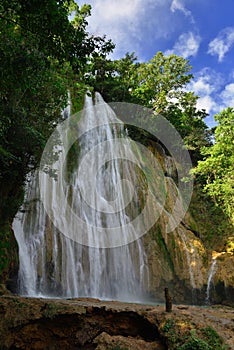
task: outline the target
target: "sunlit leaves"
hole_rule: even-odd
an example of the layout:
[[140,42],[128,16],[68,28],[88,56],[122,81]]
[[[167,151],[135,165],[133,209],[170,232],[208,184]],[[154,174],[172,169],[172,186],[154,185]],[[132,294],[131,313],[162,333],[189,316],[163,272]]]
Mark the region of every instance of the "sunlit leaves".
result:
[[202,162],[200,160],[197,167],[194,172],[206,178],[206,184],[204,188],[207,193],[215,199],[216,203],[220,205],[232,220],[234,224],[234,108],[228,108],[214,117],[218,123],[215,132],[215,143],[211,147],[203,148],[202,152],[205,158]]

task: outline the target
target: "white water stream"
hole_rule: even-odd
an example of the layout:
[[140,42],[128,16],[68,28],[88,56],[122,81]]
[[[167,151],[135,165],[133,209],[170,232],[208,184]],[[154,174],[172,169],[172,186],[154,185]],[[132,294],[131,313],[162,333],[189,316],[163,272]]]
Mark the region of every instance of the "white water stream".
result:
[[[68,157],[65,163],[63,157],[59,156],[56,164],[58,172],[65,174],[63,181],[41,175],[40,185],[44,200],[44,206],[40,199],[39,176],[37,172],[30,175],[26,187],[25,203],[15,218],[13,226],[19,247],[20,268],[19,273],[19,294],[34,296],[77,297],[81,296],[132,301],[142,300],[148,285],[148,276],[147,259],[141,239],[134,237],[134,227],[130,225],[134,209],[129,206],[125,209],[129,196],[133,194],[133,200],[136,204],[138,200],[134,186],[126,186],[125,180],[134,184],[134,166],[125,159],[126,146],[131,153],[131,148],[123,126],[103,101],[100,95],[96,94],[95,104],[91,97],[87,97],[85,107],[84,130],[89,130],[79,139],[78,154],[71,171],[64,169],[64,164],[72,160]],[[120,227],[122,245],[112,244],[112,237],[98,236],[99,228]],[[84,233],[82,227],[77,226],[76,215],[86,224],[87,229]],[[101,149],[96,148],[95,156],[85,157],[97,146],[104,143],[105,147]],[[77,243],[81,240],[72,239],[78,235],[85,235],[85,245]],[[83,172],[95,167],[99,170],[92,176]],[[78,173],[78,167],[81,163],[85,158],[85,166],[82,173]],[[105,125],[96,128],[97,118],[101,118]],[[69,134],[61,136],[63,145],[67,142]],[[108,161],[104,162],[106,149],[110,155]],[[120,137],[126,142],[116,144],[115,140]],[[99,104],[103,106],[96,113],[95,106]],[[132,236],[130,245],[124,237]],[[65,194],[65,203],[59,194]],[[58,227],[62,228],[63,234],[59,232]],[[69,209],[74,214],[70,216]],[[117,122],[117,126],[110,124]],[[130,188],[130,194],[126,189]]]
[[206,302],[209,303],[210,301],[210,294],[212,283],[212,281],[217,269],[217,261],[214,257],[212,260],[212,261],[208,274],[207,286],[206,295]]

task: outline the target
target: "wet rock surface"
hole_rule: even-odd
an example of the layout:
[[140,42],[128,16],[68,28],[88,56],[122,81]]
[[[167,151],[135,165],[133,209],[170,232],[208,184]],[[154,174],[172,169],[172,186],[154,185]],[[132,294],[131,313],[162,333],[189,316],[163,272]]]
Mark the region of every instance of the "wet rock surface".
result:
[[96,349],[100,350],[119,349],[132,349],[136,350],[151,349],[174,349],[170,338],[173,329],[173,339],[184,340],[192,329],[198,333],[205,327],[212,327],[223,339],[230,349],[234,348],[234,308],[219,306],[208,307],[180,306],[174,306],[171,313],[166,313],[164,305],[153,305],[131,304],[114,301],[100,301],[96,299],[43,299],[27,298],[16,296],[1,296],[0,301],[0,349],[57,349]]

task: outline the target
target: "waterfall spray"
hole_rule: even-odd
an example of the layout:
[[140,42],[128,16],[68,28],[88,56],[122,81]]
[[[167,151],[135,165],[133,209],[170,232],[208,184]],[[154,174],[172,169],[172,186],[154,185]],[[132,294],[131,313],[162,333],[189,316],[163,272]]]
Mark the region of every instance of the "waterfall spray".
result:
[[[147,120],[152,121],[152,112],[134,104],[116,103],[110,106],[104,102],[101,96],[96,93],[94,99],[90,96],[86,96],[84,110],[69,117],[56,127],[44,149],[39,170],[29,175],[26,187],[25,203],[15,218],[13,225],[19,248],[20,267],[19,272],[19,294],[37,296],[78,297],[82,296],[132,301],[143,300],[147,292],[152,290],[149,281],[149,269],[144,245],[148,241],[142,237],[153,227],[161,216],[165,221],[164,236],[173,231],[178,227],[188,208],[192,193],[193,185],[192,181],[182,181],[188,175],[192,165],[190,157],[179,134],[164,117],[158,116],[154,121],[153,128],[147,126]],[[148,133],[166,149],[171,156],[167,158],[166,165],[162,166],[161,157],[157,158],[151,148],[129,138],[125,125],[131,130],[131,126],[142,128],[142,123],[137,124],[139,117]],[[196,254],[192,251],[187,254],[191,287],[195,288],[194,272],[192,268]],[[178,232],[186,250],[191,247],[186,237]],[[173,200],[169,209],[168,193],[173,187]],[[117,118],[115,111],[124,123]],[[172,177],[177,177],[175,183]]]
[[[59,136],[60,141],[56,148],[58,152],[58,158],[55,163],[54,176],[37,172],[31,175],[27,185],[25,203],[15,219],[13,224],[16,237],[19,247],[20,265],[19,276],[19,290],[21,294],[32,296],[76,297],[81,296],[132,301],[142,299],[148,283],[147,259],[142,242],[136,234],[131,222],[134,211],[134,206],[138,201],[138,194],[133,185],[126,187],[126,182],[134,184],[136,180],[134,164],[126,159],[125,152],[127,148],[134,160],[134,155],[124,128],[124,124],[119,121],[109,107],[105,104],[100,95],[96,94],[95,104],[91,97],[86,97],[83,122],[80,126],[90,130],[82,134],[77,145],[77,159],[61,156],[62,148],[67,145],[70,136],[69,132]],[[108,229],[113,227],[118,228],[121,237],[107,236]],[[134,205],[125,205],[130,195],[133,196]],[[76,235],[85,236],[85,245],[77,240]],[[90,176],[89,172],[91,167],[96,167],[97,173]],[[97,126],[97,119],[102,117],[102,126]],[[77,216],[84,226],[77,226]],[[103,161],[107,152],[109,156],[108,161]],[[64,179],[57,177],[60,173],[64,174]],[[106,229],[105,234],[100,234],[102,228]],[[98,151],[92,156],[93,148]],[[63,194],[67,202],[61,199]],[[116,142],[117,138],[124,142]],[[43,195],[44,203],[40,202]],[[101,150],[98,145],[104,145]],[[62,228],[64,234],[57,228]],[[86,231],[82,232],[85,224]],[[72,166],[68,162],[75,162]],[[99,106],[98,111],[94,106]],[[117,243],[120,239],[121,245]]]

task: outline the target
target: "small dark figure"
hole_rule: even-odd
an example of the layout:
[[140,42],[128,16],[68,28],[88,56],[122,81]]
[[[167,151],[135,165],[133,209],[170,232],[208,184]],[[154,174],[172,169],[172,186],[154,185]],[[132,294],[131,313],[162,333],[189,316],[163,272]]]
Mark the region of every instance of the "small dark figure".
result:
[[169,292],[168,288],[165,288],[165,300],[166,312],[171,312],[172,310],[172,299],[169,293]]

